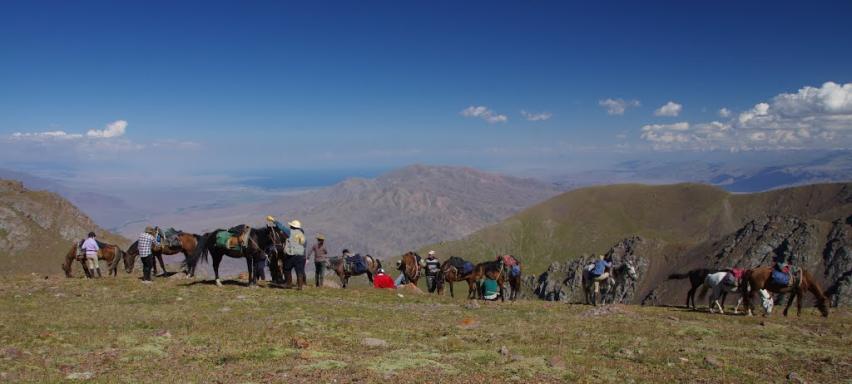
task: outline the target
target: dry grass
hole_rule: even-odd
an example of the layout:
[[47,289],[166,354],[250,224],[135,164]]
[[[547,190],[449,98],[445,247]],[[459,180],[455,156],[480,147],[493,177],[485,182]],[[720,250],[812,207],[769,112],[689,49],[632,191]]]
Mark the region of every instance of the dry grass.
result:
[[[848,382],[852,368],[849,311],[835,311],[827,321],[810,309],[800,318],[724,316],[672,308],[648,308],[624,306],[590,312],[590,307],[540,302],[488,303],[469,308],[462,299],[379,291],[364,287],[349,289],[310,289],[302,292],[231,285],[220,287],[183,280],[160,279],[149,287],[130,277],[94,280],[27,277],[0,278],[0,380],[53,382],[72,377],[88,377],[97,382],[400,382],[669,382],[781,382],[791,371],[809,382]],[[363,344],[366,337],[387,341],[385,346],[370,347]]]

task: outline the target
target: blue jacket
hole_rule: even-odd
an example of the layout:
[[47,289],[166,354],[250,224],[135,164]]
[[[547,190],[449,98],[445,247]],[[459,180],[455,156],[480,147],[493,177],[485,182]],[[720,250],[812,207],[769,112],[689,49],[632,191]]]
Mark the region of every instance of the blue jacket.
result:
[[594,269],[592,270],[592,274],[598,276],[602,275],[605,271],[606,268],[611,266],[611,263],[605,260],[596,260]]

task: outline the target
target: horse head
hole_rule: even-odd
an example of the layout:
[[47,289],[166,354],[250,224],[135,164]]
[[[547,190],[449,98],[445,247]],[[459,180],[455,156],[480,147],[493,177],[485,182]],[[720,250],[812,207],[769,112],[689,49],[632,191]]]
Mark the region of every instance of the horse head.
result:
[[[132,273],[134,266],[136,257],[136,253],[131,253],[129,248],[127,252],[122,252],[122,257],[124,264],[125,271],[129,274]],[[117,259],[115,262],[117,263]]]

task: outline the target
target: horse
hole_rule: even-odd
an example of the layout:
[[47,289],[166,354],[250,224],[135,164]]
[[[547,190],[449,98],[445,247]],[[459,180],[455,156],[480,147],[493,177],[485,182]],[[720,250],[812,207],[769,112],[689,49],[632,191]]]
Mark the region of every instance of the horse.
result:
[[400,271],[404,274],[406,281],[415,285],[416,286],[421,274],[420,262],[421,258],[417,253],[409,251],[402,256],[398,269]]
[[329,260],[330,266],[339,278],[341,282],[342,287],[346,289],[350,277],[366,274],[369,282],[373,284],[373,277],[382,266],[381,261],[372,257],[369,254],[362,257],[367,267],[365,271],[358,273],[352,273],[352,271],[347,271],[345,267],[346,261],[344,257],[334,257]]
[[[607,298],[610,292],[616,285],[616,280],[622,281],[628,278],[635,280],[638,278],[635,268],[630,262],[626,262],[617,267],[609,267],[609,277],[601,281],[595,281],[591,274],[593,267],[593,263],[583,268],[582,283],[586,304],[597,305],[597,298],[598,288],[592,289],[595,283],[603,283],[604,289],[600,289],[601,293],[601,304],[606,304]],[[614,292],[610,299],[610,303],[615,301]],[[563,283],[567,282],[567,278]]]
[[228,231],[223,229],[218,229],[204,234],[200,237],[196,250],[184,264],[186,269],[193,271],[199,260],[207,261],[208,255],[212,255],[216,286],[222,286],[219,275],[219,266],[223,257],[227,256],[235,258],[246,258],[249,281],[248,286],[257,286],[257,275],[255,271],[255,262],[267,256],[265,250],[275,247],[283,235],[278,229],[268,226],[263,229],[258,229],[247,227],[239,237],[244,237],[243,243],[236,248],[224,248],[217,244],[217,234]]
[[[172,246],[161,240],[161,245],[159,249],[152,249],[151,255],[155,257],[162,269],[164,274],[169,273],[167,272],[162,255],[171,255],[183,253],[185,262],[189,258],[191,254],[195,252],[201,237],[198,235],[179,231],[177,237],[180,245]],[[132,273],[136,259],[139,255],[138,248],[138,241],[136,241],[130,247],[126,253],[126,258],[130,258],[124,260],[126,273]],[[189,276],[194,276],[194,269],[184,271]],[[154,274],[157,275],[157,265],[155,261],[154,266]],[[160,236],[162,240],[166,237]]]
[[480,263],[475,266],[473,272],[469,275],[476,283],[475,285],[478,299],[484,299],[484,294],[478,282],[484,278],[488,278],[496,281],[498,285],[501,302],[505,302],[505,287],[504,285],[507,278],[507,272],[504,264],[502,260],[495,261],[489,261]]
[[793,278],[793,284],[785,286],[778,285],[773,282],[771,276],[774,267],[770,266],[759,267],[746,271],[744,277],[745,284],[741,284],[741,290],[743,294],[745,307],[748,315],[752,316],[752,302],[755,298],[755,294],[760,290],[765,289],[770,292],[777,293],[791,293],[783,313],[786,317],[795,297],[797,304],[797,316],[801,315],[802,299],[806,291],[810,291],[815,297],[817,301],[816,306],[823,317],[828,317],[829,311],[826,303],[828,299],[824,294],[819,284],[810,272],[800,268]]
[[[97,241],[100,250],[98,254],[99,261],[104,259],[108,264],[108,275],[117,276],[117,268],[119,259],[126,257],[126,253],[120,249],[117,245],[108,244]],[[66,254],[64,263],[62,264],[62,268],[67,278],[72,278],[72,265],[74,260],[77,259],[77,253],[81,243],[74,242],[69,250]],[[80,259],[83,270],[87,277],[93,277],[94,271],[89,271],[85,263],[85,259]]]
[[708,275],[714,272],[719,272],[704,268],[700,268],[691,270],[685,273],[676,273],[668,275],[668,280],[682,279],[689,278],[691,286],[687,293],[685,307],[690,309],[690,303],[692,304],[691,308],[696,310],[695,299],[695,293],[705,282]]
[[445,283],[449,283],[449,290],[452,298],[454,295],[454,289],[453,291],[454,282],[466,281],[468,285],[468,299],[473,299],[477,291],[477,282],[473,273],[473,271],[463,276],[456,266],[451,263],[454,257],[442,263],[438,278],[438,284],[437,291],[438,295],[443,294],[443,288]]
[[[721,315],[725,313],[723,309],[727,294],[729,292],[733,293],[739,291],[739,281],[732,272],[726,271],[719,271],[707,275],[699,293],[699,298],[703,299],[706,295],[708,290],[712,290],[708,304],[711,313],[714,313],[717,306]],[[733,311],[737,314],[738,307]]]

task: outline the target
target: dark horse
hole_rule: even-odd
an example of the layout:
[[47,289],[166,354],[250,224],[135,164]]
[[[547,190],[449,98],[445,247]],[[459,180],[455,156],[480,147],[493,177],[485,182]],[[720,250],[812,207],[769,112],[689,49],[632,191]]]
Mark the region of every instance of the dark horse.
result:
[[752,315],[752,307],[751,303],[758,291],[764,289],[776,293],[791,293],[783,313],[785,317],[795,297],[797,304],[797,316],[800,316],[802,305],[802,298],[806,291],[810,291],[818,301],[816,305],[823,317],[827,317],[830,313],[826,304],[827,298],[824,294],[819,284],[814,278],[809,271],[800,268],[791,279],[793,285],[783,286],[776,284],[772,281],[771,274],[774,267],[768,266],[763,267],[759,267],[746,271],[743,278],[746,283],[741,285],[740,288],[743,295],[744,303],[748,315]]
[[[117,275],[118,260],[125,257],[126,253],[120,249],[117,245],[108,244],[97,241],[98,245],[100,249],[98,258],[107,262],[109,266],[108,269],[108,274],[113,276]],[[78,258],[77,253],[81,243],[76,242],[71,245],[70,249],[66,254],[64,263],[62,264],[62,268],[68,278],[72,277],[72,265],[74,260],[78,259],[82,266],[83,270],[87,277],[94,277],[94,271],[89,271],[85,263],[85,258]]]
[[668,276],[668,280],[684,279],[688,278],[690,282],[691,286],[687,293],[686,300],[686,308],[696,309],[695,298],[696,291],[704,284],[705,280],[708,275],[717,271],[706,268],[697,268],[684,273],[673,273]]
[[[167,273],[162,255],[171,255],[183,253],[184,257],[184,264],[195,251],[202,236],[197,235],[180,231],[177,235],[180,245],[170,246],[161,240],[161,245],[160,249],[152,249],[152,254],[159,263],[163,271],[163,275]],[[132,273],[136,259],[139,255],[138,248],[138,241],[132,244],[126,253],[124,264],[127,273]],[[194,268],[185,271],[188,276],[194,276]],[[157,274],[156,265],[154,262],[154,273]]]
[[219,275],[219,266],[223,257],[228,256],[234,258],[245,258],[249,277],[249,286],[255,286],[257,282],[257,274],[255,270],[256,262],[267,257],[266,250],[276,247],[283,235],[280,231],[268,226],[262,229],[258,229],[247,227],[241,237],[245,236],[243,245],[233,249],[221,247],[217,242],[217,234],[221,232],[228,232],[228,230],[218,229],[201,236],[198,243],[197,251],[192,254],[185,264],[188,270],[194,271],[199,259],[206,262],[208,255],[212,255],[215,278],[215,284],[222,286]]
[[357,276],[362,274],[366,274],[369,281],[371,284],[373,281],[373,277],[376,273],[378,269],[382,268],[380,260],[374,258],[369,255],[364,255],[364,262],[367,268],[364,272],[358,273],[353,273],[344,268],[346,261],[344,257],[335,257],[329,260],[331,269],[336,273],[340,280],[343,288],[347,287],[350,276]]
[[454,296],[454,292],[453,290],[454,282],[466,281],[468,285],[468,299],[474,299],[477,292],[477,282],[475,278],[474,270],[467,274],[463,274],[452,262],[454,257],[451,257],[450,259],[444,262],[441,266],[440,276],[438,276],[438,284],[437,291],[440,296],[443,292],[443,288],[445,283],[449,284],[449,290],[452,298]]

